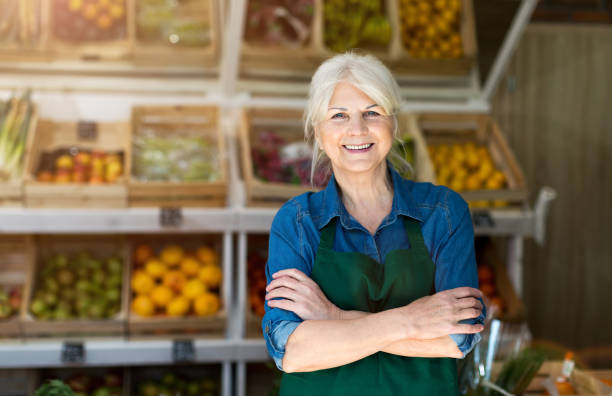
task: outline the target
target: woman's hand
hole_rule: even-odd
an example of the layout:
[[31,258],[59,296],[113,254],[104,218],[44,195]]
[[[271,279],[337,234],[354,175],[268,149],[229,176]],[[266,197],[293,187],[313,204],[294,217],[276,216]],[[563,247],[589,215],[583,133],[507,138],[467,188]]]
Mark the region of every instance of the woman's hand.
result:
[[[272,275],[273,279],[266,288],[266,294],[265,298],[269,306],[273,308],[279,308],[294,312],[297,315],[304,320],[323,320],[340,319],[341,310],[328,300],[317,284],[308,276],[296,269],[287,269],[276,272]],[[281,298],[284,300],[271,300],[275,298]]]
[[482,298],[482,293],[477,289],[466,287],[462,287],[439,292],[430,296],[423,297],[406,306],[398,308],[404,324],[406,338],[421,339],[432,339],[452,334],[468,334],[477,333],[483,330],[484,326],[480,324],[462,324],[458,322],[463,320],[477,318],[481,313],[483,307],[478,298]]

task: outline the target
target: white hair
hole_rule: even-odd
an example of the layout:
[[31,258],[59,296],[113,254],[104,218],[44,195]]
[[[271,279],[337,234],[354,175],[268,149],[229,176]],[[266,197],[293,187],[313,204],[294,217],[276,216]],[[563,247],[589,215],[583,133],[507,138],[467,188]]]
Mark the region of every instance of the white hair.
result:
[[[324,119],[336,85],[342,82],[348,82],[371,98],[375,103],[383,108],[387,114],[393,116],[394,123],[393,132],[393,137],[398,138],[398,127],[397,116],[401,103],[401,97],[398,84],[389,70],[382,62],[372,55],[362,55],[352,52],[347,52],[328,59],[321,64],[313,75],[310,86],[307,106],[304,115],[304,128],[305,140],[313,145],[313,153],[311,169],[311,183],[317,166],[324,153],[320,148],[315,135],[315,125]],[[390,155],[396,156],[396,154],[391,150]],[[410,166],[407,162],[403,161],[406,165]]]

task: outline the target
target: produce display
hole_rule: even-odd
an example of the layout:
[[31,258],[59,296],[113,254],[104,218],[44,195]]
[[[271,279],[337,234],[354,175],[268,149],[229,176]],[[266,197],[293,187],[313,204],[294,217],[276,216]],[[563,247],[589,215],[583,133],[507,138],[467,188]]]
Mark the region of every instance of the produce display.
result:
[[478,274],[479,288],[487,298],[491,306],[496,306],[499,313],[503,314],[506,308],[503,299],[499,295],[497,289],[495,285],[495,274],[494,270],[490,265],[486,264],[478,264]]
[[120,312],[123,269],[122,260],[116,255],[104,258],[84,251],[73,255],[58,254],[51,257],[39,267],[32,300],[29,305],[29,309],[32,315],[39,320],[103,319],[112,318]]
[[[495,190],[504,188],[508,184],[505,175],[496,167],[486,146],[470,142],[462,144],[437,144],[428,146],[429,154],[434,166],[437,184],[447,186],[453,190],[459,192],[484,189]],[[475,201],[473,206],[486,206],[487,202]],[[504,206],[506,202],[494,201],[494,206]]]
[[324,0],[324,42],[326,47],[336,52],[344,52],[353,48],[365,48],[384,49],[389,44],[392,34],[391,26],[386,16],[385,1],[381,0],[353,1],[349,0]]
[[10,319],[18,314],[22,301],[22,286],[4,286],[0,285],[0,320]]
[[[312,148],[307,144],[303,142],[288,142],[278,134],[271,130],[256,131],[257,143],[251,150],[255,176],[263,181],[285,183],[310,186],[311,165],[312,157]],[[324,167],[319,166],[316,171],[313,179],[315,186],[326,186],[330,176]]]
[[20,48],[35,44],[40,37],[41,31],[40,27],[41,7],[40,0],[2,0],[0,3],[1,14],[0,12],[0,45],[5,44],[19,44]]
[[166,245],[156,255],[152,246],[141,244],[134,251],[131,287],[133,294],[131,307],[132,312],[142,317],[183,317],[191,315],[202,317],[215,315],[221,307],[221,301],[219,295],[219,289],[222,279],[222,271],[217,253],[212,248],[202,245],[194,251],[188,251],[177,245]]
[[311,34],[311,27],[314,11],[314,0],[301,0],[297,1],[285,0],[249,0],[248,5],[244,37],[247,42],[266,45],[291,47],[305,46]]
[[36,391],[35,396],[54,396],[58,395],[93,396],[123,396],[122,387],[123,379],[121,373],[110,371],[103,375],[90,374],[91,370],[87,373],[78,373],[70,376],[67,380],[53,379],[44,384]]
[[463,54],[463,46],[460,32],[461,0],[399,0],[399,6],[402,42],[412,57],[435,59],[448,59],[461,58]]
[[178,1],[168,0],[136,0],[136,23],[138,40],[145,43],[156,43],[180,46],[208,46],[211,42],[210,11],[208,7],[209,1],[183,0]]
[[263,317],[265,313],[265,308],[264,306],[267,282],[265,272],[265,267],[267,259],[261,251],[250,251],[247,257],[247,264],[249,299],[249,304],[253,312],[259,317]]
[[0,100],[0,182],[8,180],[20,176],[23,168],[23,160],[27,136],[30,125],[32,121],[33,105],[30,99],[30,92],[28,91],[23,94],[21,98],[13,97],[6,101]]
[[136,390],[135,395],[140,396],[175,396],[179,395],[184,396],[216,396],[220,394],[220,385],[217,379],[203,377],[200,373],[199,379],[190,379],[173,373],[169,371],[161,375],[161,379],[139,381],[135,385]]
[[52,152],[43,152],[39,164],[38,170],[36,176],[37,181],[42,182],[63,184],[68,183],[82,183],[95,184],[116,183],[123,174],[123,152],[106,152],[98,150],[93,151],[80,149],[75,147],[57,149]]
[[124,39],[127,35],[126,12],[126,0],[52,0],[52,7],[53,33],[56,38],[71,42],[91,42]]
[[200,128],[194,127],[171,131],[152,125],[141,125],[133,139],[133,165],[132,176],[141,182],[178,182],[217,181],[220,177],[218,166],[218,152],[216,144],[210,139],[203,135]]

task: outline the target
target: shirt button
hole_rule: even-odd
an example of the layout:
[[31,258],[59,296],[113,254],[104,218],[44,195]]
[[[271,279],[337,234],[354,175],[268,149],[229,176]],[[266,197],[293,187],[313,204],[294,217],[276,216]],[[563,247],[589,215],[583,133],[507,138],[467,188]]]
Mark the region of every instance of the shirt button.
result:
[[270,332],[269,331],[269,327],[267,324],[265,328],[266,333]]

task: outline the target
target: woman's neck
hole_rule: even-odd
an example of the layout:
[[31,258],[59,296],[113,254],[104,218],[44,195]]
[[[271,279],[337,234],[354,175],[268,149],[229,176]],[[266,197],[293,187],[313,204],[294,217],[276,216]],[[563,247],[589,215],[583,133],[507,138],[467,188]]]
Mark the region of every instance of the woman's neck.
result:
[[372,233],[373,233],[382,220],[391,210],[393,195],[393,187],[389,177],[386,162],[383,162],[380,166],[370,172],[358,173],[346,173],[339,169],[334,169],[334,177],[340,188],[343,204],[349,212],[354,217]]

